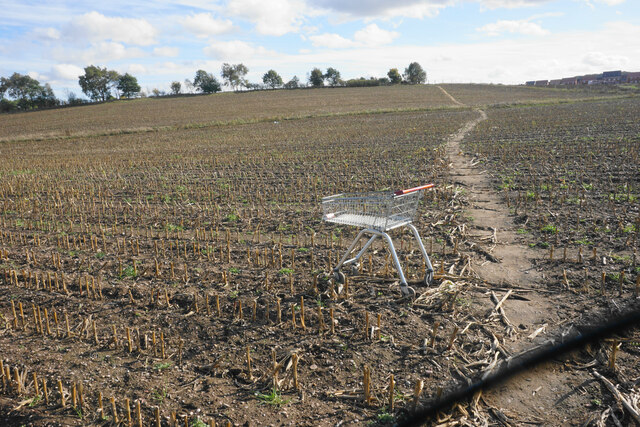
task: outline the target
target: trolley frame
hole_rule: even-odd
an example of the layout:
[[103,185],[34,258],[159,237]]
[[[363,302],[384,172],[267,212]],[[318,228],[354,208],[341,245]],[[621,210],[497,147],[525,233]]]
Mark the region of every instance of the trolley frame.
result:
[[[323,219],[328,222],[363,227],[349,247],[333,271],[334,279],[340,283],[344,283],[344,274],[339,270],[345,265],[356,264],[376,239],[383,238],[388,247],[400,279],[400,286],[403,296],[415,296],[415,290],[409,287],[391,237],[387,232],[391,230],[405,226],[409,228],[417,242],[425,262],[426,268],[424,282],[427,286],[432,283],[434,270],[417,228],[412,224],[420,200],[425,190],[433,188],[435,184],[429,184],[409,189],[392,192],[380,192],[341,194],[325,197],[322,201],[324,214]],[[359,241],[366,236],[371,236],[355,257],[349,258]]]

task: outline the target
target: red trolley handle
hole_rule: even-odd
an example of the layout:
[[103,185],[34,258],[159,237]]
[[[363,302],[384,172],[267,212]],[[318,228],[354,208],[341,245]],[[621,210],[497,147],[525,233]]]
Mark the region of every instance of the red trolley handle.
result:
[[422,190],[429,189],[435,187],[435,184],[431,183],[433,184],[429,184],[412,188],[403,190],[399,190],[394,193],[396,195],[403,195],[414,192]]

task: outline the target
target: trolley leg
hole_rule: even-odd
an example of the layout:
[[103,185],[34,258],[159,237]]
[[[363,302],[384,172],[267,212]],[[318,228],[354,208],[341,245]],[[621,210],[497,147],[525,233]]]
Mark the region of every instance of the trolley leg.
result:
[[347,265],[358,261],[370,246],[379,236],[380,235],[374,234],[363,247],[355,257],[346,261],[344,261],[343,265]]
[[350,246],[338,264],[332,271],[337,272],[345,262],[355,247],[356,245],[368,229],[364,229],[359,232],[359,233]]
[[408,224],[408,226],[411,230],[414,236],[418,243],[421,252],[425,260],[426,266],[427,267],[426,276],[424,280],[426,285],[429,286],[433,280],[433,276],[434,270],[422,241],[418,231],[413,224]]
[[387,233],[383,232],[379,234],[381,234],[386,240],[390,250],[393,260],[395,266],[399,275],[401,281],[400,285],[403,296],[407,296],[416,292],[409,288],[400,263],[396,252],[395,247],[391,238]]

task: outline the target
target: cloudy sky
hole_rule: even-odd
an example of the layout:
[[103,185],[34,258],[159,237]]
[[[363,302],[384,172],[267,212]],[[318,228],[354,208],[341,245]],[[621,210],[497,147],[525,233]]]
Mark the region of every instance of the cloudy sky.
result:
[[65,98],[69,92],[82,95],[76,79],[85,66],[92,64],[135,75],[144,90],[168,89],[171,81],[192,78],[199,68],[219,75],[221,64],[243,62],[249,69],[248,80],[258,83],[265,72],[273,67],[286,81],[295,75],[304,81],[313,67],[338,69],[344,78],[384,76],[392,66],[403,70],[410,62],[417,61],[427,70],[429,82],[468,82],[521,83],[527,80],[554,78],[617,69],[640,72],[640,0],[230,0],[210,1],[200,0],[76,2],[27,0],[15,1],[0,0],[0,76],[8,76],[14,72],[25,73],[52,85],[58,97]]

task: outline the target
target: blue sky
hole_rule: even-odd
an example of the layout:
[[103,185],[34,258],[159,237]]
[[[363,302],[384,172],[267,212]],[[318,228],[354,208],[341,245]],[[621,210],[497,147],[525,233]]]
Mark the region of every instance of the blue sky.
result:
[[259,83],[267,70],[274,69],[287,81],[295,75],[305,81],[311,68],[337,67],[343,78],[383,76],[393,67],[403,70],[410,62],[417,61],[427,70],[429,82],[476,82],[518,84],[527,80],[557,78],[614,69],[640,72],[640,0],[354,0],[236,0],[206,1],[202,0],[78,2],[29,0],[18,2],[0,1],[0,76],[8,76],[14,72],[31,75],[42,83],[50,83],[58,96],[64,99],[71,92],[82,95],[76,79],[84,67],[91,64],[134,74],[145,92],[156,88],[167,91],[171,82],[192,79],[197,69],[206,69],[219,77],[221,63],[244,63],[249,69],[248,80]]

